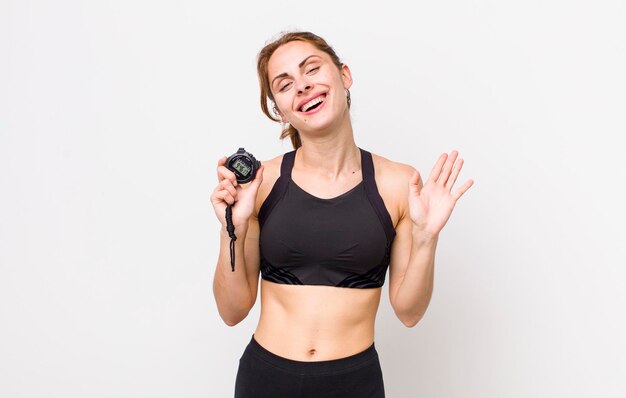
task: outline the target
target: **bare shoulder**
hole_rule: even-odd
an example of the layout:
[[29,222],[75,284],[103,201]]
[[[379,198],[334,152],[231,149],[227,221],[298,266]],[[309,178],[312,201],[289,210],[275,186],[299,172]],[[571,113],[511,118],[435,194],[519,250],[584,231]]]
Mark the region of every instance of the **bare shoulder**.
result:
[[280,173],[280,168],[283,156],[283,153],[271,159],[267,160],[261,162],[264,167],[264,172],[263,176],[264,180],[262,185],[266,183],[266,180],[275,180],[279,177]]
[[416,169],[410,165],[393,161],[381,156],[374,154],[372,154],[378,185],[380,177],[380,183],[392,186],[403,185],[407,185],[409,181]]
[[396,162],[375,154],[372,155],[375,171],[376,183],[380,194],[391,216],[395,226],[408,208],[408,185],[411,178],[416,170],[413,166],[407,164]]

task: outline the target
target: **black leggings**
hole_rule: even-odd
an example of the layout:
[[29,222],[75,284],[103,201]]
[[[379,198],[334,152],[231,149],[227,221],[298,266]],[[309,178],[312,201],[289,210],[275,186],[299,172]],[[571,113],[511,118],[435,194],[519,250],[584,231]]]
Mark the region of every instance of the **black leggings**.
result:
[[382,372],[378,356],[374,343],[366,350],[348,357],[332,360],[313,362],[297,361],[281,357],[265,349],[255,340],[253,335],[240,360],[235,387],[235,398],[344,398],[356,397],[361,398],[385,398]]

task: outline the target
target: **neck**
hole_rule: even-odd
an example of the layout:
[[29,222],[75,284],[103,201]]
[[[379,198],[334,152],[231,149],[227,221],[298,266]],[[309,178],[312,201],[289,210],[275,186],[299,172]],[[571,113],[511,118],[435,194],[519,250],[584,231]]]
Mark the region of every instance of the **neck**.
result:
[[342,129],[336,129],[327,134],[301,134],[302,145],[297,152],[297,164],[303,169],[313,170],[327,178],[334,179],[341,175],[351,174],[360,170],[361,164],[359,148],[355,144],[351,123],[347,123]]

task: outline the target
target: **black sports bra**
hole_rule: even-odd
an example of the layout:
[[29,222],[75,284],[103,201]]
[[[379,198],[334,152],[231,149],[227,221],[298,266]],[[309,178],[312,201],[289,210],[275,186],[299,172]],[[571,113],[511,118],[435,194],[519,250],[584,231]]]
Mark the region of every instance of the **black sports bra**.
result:
[[259,211],[261,267],[261,278],[275,283],[299,285],[324,285],[354,288],[375,288],[383,286],[390,258],[390,250],[395,234],[391,218],[377,189],[371,153],[360,149],[363,181],[346,193],[330,199],[321,199],[306,192],[293,182],[291,176],[296,150],[283,155],[280,175]]

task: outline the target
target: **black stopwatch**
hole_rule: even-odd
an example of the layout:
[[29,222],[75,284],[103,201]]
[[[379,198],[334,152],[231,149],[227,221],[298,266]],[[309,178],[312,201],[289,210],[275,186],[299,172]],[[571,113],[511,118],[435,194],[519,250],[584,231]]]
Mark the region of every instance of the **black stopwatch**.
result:
[[252,181],[255,177],[257,171],[261,165],[260,161],[256,160],[254,156],[243,148],[239,148],[237,152],[229,157],[227,158],[226,167],[234,173],[238,183],[246,183]]
[[[243,148],[239,148],[237,152],[229,157],[226,162],[226,167],[234,173],[238,183],[243,184],[252,181],[261,165],[260,161],[256,160],[254,156]],[[232,219],[232,205],[227,204],[225,216],[227,224],[227,230],[231,240],[230,245],[231,267],[233,273],[235,269],[235,242],[237,238],[233,230],[235,230]]]

